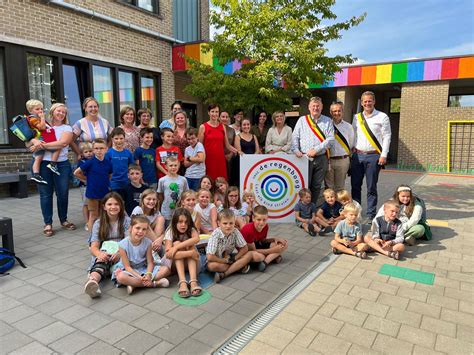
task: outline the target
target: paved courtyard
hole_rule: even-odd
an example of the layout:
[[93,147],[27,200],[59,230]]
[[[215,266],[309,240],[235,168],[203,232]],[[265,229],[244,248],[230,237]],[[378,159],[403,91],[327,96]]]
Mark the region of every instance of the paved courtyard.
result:
[[[247,275],[236,275],[208,288],[213,298],[207,303],[196,307],[180,306],[170,298],[177,288],[175,277],[169,289],[140,290],[129,297],[123,288],[116,289],[110,281],[103,284],[103,298],[92,300],[82,292],[90,257],[83,228],[79,191],[75,189],[71,191],[69,219],[78,225],[79,229],[71,233],[60,229],[52,239],[43,237],[38,194],[25,199],[3,198],[0,204],[0,215],[13,218],[16,252],[27,265],[27,270],[17,266],[6,276],[0,277],[0,353],[87,353],[91,354],[128,353],[211,353],[303,275],[328,255],[331,236],[312,238],[290,224],[272,225],[270,234],[287,238],[291,242],[282,264],[270,266],[265,273],[253,272]],[[422,353],[434,352],[473,353],[472,340],[474,321],[473,311],[474,253],[467,238],[474,228],[474,179],[439,177],[383,172],[379,183],[380,201],[388,198],[399,183],[417,183],[416,189],[428,204],[430,218],[445,222],[434,228],[434,240],[411,248],[406,258],[396,264],[436,274],[435,285],[428,286],[382,276],[377,273],[381,264],[395,262],[376,256],[364,261],[342,255],[243,350],[247,353],[289,353],[316,352],[347,353],[377,352]]]

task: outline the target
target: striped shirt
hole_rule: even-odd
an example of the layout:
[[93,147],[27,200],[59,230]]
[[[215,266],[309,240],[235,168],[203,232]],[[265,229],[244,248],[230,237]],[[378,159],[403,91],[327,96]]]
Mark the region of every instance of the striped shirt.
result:
[[97,121],[93,122],[85,118],[80,119],[74,124],[73,129],[74,134],[79,137],[79,141],[84,142],[91,142],[99,138],[106,139],[111,132],[112,128],[107,120],[103,118],[99,117]]
[[322,115],[315,122],[326,138],[323,142],[320,141],[312,130],[307,121],[306,116],[301,116],[297,122],[292,135],[292,150],[294,153],[299,152],[306,154],[311,149],[315,149],[317,155],[321,155],[325,154],[326,150],[331,148],[334,142],[334,128],[332,120],[326,116]]
[[229,235],[230,236],[225,236],[221,229],[217,227],[214,231],[209,239],[208,244],[206,249],[206,253],[215,255],[221,259],[226,251],[229,255],[237,248],[244,248],[247,244],[245,240],[239,230],[235,228],[233,230]]

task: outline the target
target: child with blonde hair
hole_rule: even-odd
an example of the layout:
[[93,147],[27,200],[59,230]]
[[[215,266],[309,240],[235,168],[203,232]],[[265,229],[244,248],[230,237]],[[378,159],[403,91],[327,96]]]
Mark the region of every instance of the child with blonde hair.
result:
[[337,225],[344,217],[340,213],[342,206],[336,199],[336,192],[332,189],[325,189],[323,194],[325,201],[318,210],[316,214],[316,222],[324,228],[320,232],[320,234],[324,234],[333,231]]
[[242,198],[242,208],[246,213],[245,219],[247,223],[251,221],[252,219],[254,209],[257,205],[255,201],[256,197],[254,192],[248,189],[244,191]]
[[191,190],[187,190],[181,195],[181,199],[179,205],[181,207],[187,209],[190,213],[194,223],[195,227],[198,232],[201,230],[201,214],[197,211],[195,210],[196,204],[197,193],[195,191]]
[[[78,145],[80,150],[82,159],[78,163],[77,167],[82,167],[86,161],[92,159],[93,155],[94,156],[92,143],[88,142],[82,142]],[[85,194],[86,192],[86,186],[84,182],[80,181],[79,188],[80,188],[83,205],[82,209],[85,225],[85,230],[87,231],[89,230],[87,225],[89,218],[88,200]]]
[[223,177],[218,177],[215,181],[215,186],[214,199],[214,203],[218,209],[219,207],[223,205],[225,201],[225,197],[229,188],[229,184],[225,178]]
[[310,236],[315,237],[321,229],[316,220],[316,213],[317,209],[315,203],[311,202],[312,197],[311,192],[308,188],[303,188],[298,192],[299,200],[296,204],[294,209],[295,217],[296,222],[297,226],[305,230]]
[[[362,212],[362,208],[358,201],[353,200],[351,194],[346,190],[344,189],[337,192],[337,200],[342,206],[343,207],[348,204],[348,203],[352,203],[359,209],[360,213]],[[361,214],[360,215],[359,213],[358,219],[360,222],[361,218]],[[340,211],[341,214],[343,214],[343,208]]]
[[211,202],[211,192],[205,189],[200,189],[197,193],[198,202],[195,206],[194,210],[198,212],[201,216],[201,223],[200,232],[204,234],[209,234],[213,232],[217,227],[217,211],[216,206]]
[[360,210],[354,203],[348,203],[343,208],[345,219],[339,222],[335,228],[335,235],[334,240],[331,241],[332,250],[334,254],[338,254],[343,253],[356,256],[366,260],[367,256],[366,251],[368,250],[368,246],[363,242],[362,227],[359,221]]

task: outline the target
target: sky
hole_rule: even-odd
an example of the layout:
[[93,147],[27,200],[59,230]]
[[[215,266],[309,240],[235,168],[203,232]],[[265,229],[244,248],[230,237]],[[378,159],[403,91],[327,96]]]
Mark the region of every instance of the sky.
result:
[[342,32],[342,39],[325,44],[330,56],[350,54],[357,59],[356,64],[400,61],[409,59],[454,56],[468,54],[474,54],[474,0],[337,0],[332,10],[338,17],[339,22],[367,12],[367,16],[363,22],[347,31]]

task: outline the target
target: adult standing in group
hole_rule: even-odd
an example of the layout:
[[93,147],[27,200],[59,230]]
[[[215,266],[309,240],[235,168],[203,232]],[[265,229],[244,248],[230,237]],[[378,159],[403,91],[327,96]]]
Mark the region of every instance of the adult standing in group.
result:
[[333,102],[330,107],[330,114],[333,119],[335,140],[333,145],[330,150],[330,158],[328,170],[325,179],[326,188],[331,188],[337,192],[345,188],[345,181],[350,165],[350,158],[353,146],[354,146],[354,130],[351,124],[343,120],[343,102]]
[[174,113],[172,118],[175,123],[175,127],[173,135],[173,145],[179,148],[183,157],[184,157],[184,152],[188,144],[186,136],[187,124],[187,116],[185,111],[180,110]]
[[[221,110],[219,119],[220,121],[223,125],[226,131],[227,139],[230,145],[234,146],[235,139],[236,135],[234,129],[229,126],[230,122],[230,117],[228,112],[226,111],[222,111]],[[226,148],[225,149],[225,155],[227,166],[227,171],[229,179],[230,180],[232,180],[232,176],[231,161],[235,154],[231,151]]]
[[283,111],[275,111],[272,115],[273,126],[269,129],[266,137],[265,148],[265,152],[269,154],[284,153],[289,153],[291,149],[292,137],[292,132],[291,127],[287,126],[285,122],[285,115]]
[[251,133],[257,137],[258,142],[261,152],[264,152],[265,142],[266,142],[266,138],[269,128],[267,124],[267,114],[265,111],[261,111],[263,112],[260,112],[257,119],[257,123],[251,127]]
[[176,112],[181,111],[183,111],[182,104],[182,102],[180,101],[175,101],[171,106],[171,118],[166,120],[163,120],[159,126],[160,129],[165,128],[169,128],[173,130],[175,129],[175,122],[173,118],[173,116]]
[[242,118],[243,120],[244,114],[243,110],[239,108],[239,109],[234,110],[233,115],[234,123],[230,126],[234,129],[236,135],[240,133],[240,128]]
[[309,115],[301,116],[296,123],[292,136],[292,150],[297,157],[307,156],[309,163],[308,175],[309,185],[312,195],[312,202],[317,204],[323,180],[327,172],[328,166],[328,150],[332,147],[334,140],[334,127],[331,119],[321,114],[323,107],[322,99],[318,97],[312,97],[309,102],[308,108],[310,113]]
[[120,110],[119,119],[121,124],[120,127],[124,130],[125,134],[125,141],[124,148],[129,150],[130,152],[134,153],[135,149],[140,145],[140,130],[135,124],[135,110],[130,106],[125,106]]
[[249,118],[244,118],[241,122],[241,131],[236,137],[234,145],[240,155],[247,154],[260,154],[260,149],[258,140],[256,136],[251,133],[251,122]]
[[139,122],[140,123],[138,127],[140,131],[143,128],[148,127],[152,128],[153,132],[153,142],[151,146],[150,146],[154,151],[157,147],[162,145],[161,133],[159,128],[155,127],[151,124],[151,121],[153,117],[151,110],[147,108],[142,108],[138,110],[137,114]]
[[[99,103],[94,97],[87,97],[83,103],[83,108],[86,114],[86,116],[77,121],[72,128],[74,136],[73,140],[76,141],[77,139],[81,142],[91,142],[98,138],[107,139],[113,128],[111,126],[107,120],[99,116]],[[77,156],[80,161],[81,153],[75,144],[70,147],[72,147]]]
[[377,211],[377,185],[380,169],[386,164],[391,138],[391,130],[389,118],[386,114],[375,109],[375,93],[366,90],[361,97],[361,104],[363,108],[363,112],[355,115],[353,119],[353,125],[355,136],[355,144],[351,161],[351,176],[352,198],[361,204],[361,189],[364,177],[366,177],[367,195],[367,211],[366,213],[369,224],[375,216]]
[[[48,237],[54,235],[53,224],[53,193],[56,193],[57,203],[57,211],[60,222],[62,228],[69,230],[75,230],[76,226],[67,220],[68,209],[69,181],[71,173],[71,166],[68,157],[68,147],[73,140],[73,134],[72,129],[67,120],[67,109],[65,105],[61,103],[56,103],[51,106],[49,113],[49,117],[51,125],[54,129],[57,141],[47,143],[38,141],[29,149],[32,151],[45,150],[45,154],[41,163],[40,170],[41,175],[47,183],[46,185],[38,184],[38,188],[40,196],[40,204],[45,226],[44,227],[43,234]],[[59,176],[46,167],[51,162],[53,150],[61,150],[57,163]]]
[[227,137],[226,130],[221,122],[219,122],[219,106],[216,104],[210,104],[208,107],[209,121],[200,126],[198,136],[199,140],[204,146],[206,154],[206,174],[208,175],[214,180],[218,177],[223,177],[227,180],[227,176],[226,162],[224,150],[226,148],[233,153],[237,153],[236,149],[229,144]]

